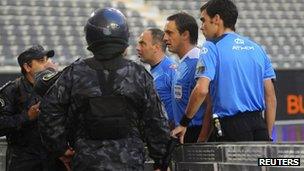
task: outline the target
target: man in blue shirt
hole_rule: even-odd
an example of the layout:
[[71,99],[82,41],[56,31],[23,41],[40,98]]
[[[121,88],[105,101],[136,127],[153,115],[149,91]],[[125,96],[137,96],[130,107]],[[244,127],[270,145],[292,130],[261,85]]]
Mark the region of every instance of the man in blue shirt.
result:
[[[276,97],[272,80],[275,79],[275,74],[270,61],[263,49],[254,42],[246,38],[235,33],[235,24],[237,19],[238,13],[236,6],[229,0],[210,0],[201,7],[201,18],[202,24],[201,29],[207,40],[204,44],[201,51],[200,60],[197,66],[197,83],[191,96],[190,101],[187,107],[186,114],[183,118],[181,126],[173,130],[173,134],[183,135],[188,124],[191,120],[200,105],[204,100],[209,89],[210,84],[210,93],[212,100],[212,111],[219,118],[216,122],[212,138],[218,141],[269,141],[275,119],[276,109]],[[262,115],[262,111],[265,111],[265,121]]]
[[142,33],[139,38],[137,47],[136,48],[138,55],[142,62],[149,64],[151,67],[151,74],[153,75],[155,87],[160,98],[167,112],[170,125],[170,128],[173,129],[174,127],[173,112],[172,107],[171,90],[172,80],[176,69],[176,65],[174,61],[165,55],[166,45],[163,41],[164,32],[157,28],[149,28]]
[[[195,85],[195,70],[199,56],[200,50],[196,47],[198,36],[198,26],[194,18],[186,13],[182,12],[169,16],[166,23],[164,30],[165,34],[164,39],[170,52],[175,53],[180,59],[180,63],[177,69],[177,72],[173,80],[172,93],[172,102],[175,125],[178,126],[181,119],[185,112],[186,107],[188,103],[190,95]],[[205,112],[206,106],[200,104],[199,108],[190,124],[189,128],[186,133],[185,138],[185,143],[197,142],[201,130],[203,113]]]

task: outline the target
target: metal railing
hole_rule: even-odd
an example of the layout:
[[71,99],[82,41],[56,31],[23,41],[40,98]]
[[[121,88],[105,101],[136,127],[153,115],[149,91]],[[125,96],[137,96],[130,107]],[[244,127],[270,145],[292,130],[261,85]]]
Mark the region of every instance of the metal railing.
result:
[[[193,144],[184,144],[176,149],[173,155],[172,170],[181,171],[287,171],[304,171],[304,143],[279,143],[257,142],[246,142],[232,143],[215,143]],[[272,167],[264,166],[258,166],[258,158],[300,158],[300,166],[270,166]],[[4,138],[0,138],[0,171],[5,171],[5,158],[7,145]],[[152,170],[152,160],[147,160],[145,170]]]
[[[207,171],[253,171],[277,171],[286,170],[290,171],[293,170],[297,171],[304,170],[304,143],[279,143],[257,142],[243,142],[241,143],[216,143],[194,144],[186,144],[178,148],[175,152],[173,156],[173,170],[189,171],[191,170],[198,171],[202,170]],[[258,158],[280,158],[284,159],[291,158],[300,158],[300,166],[258,166]]]

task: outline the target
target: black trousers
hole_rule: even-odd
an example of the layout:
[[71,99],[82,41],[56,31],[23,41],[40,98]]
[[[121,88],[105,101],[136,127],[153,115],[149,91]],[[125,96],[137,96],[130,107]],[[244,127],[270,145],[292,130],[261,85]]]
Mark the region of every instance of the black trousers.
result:
[[220,122],[223,134],[223,136],[218,138],[217,134],[217,130],[214,128],[209,140],[207,140],[211,142],[218,141],[233,141],[231,142],[238,141],[270,141],[270,139],[267,128],[266,123],[260,112],[244,112],[246,113],[241,113],[234,116],[222,118],[220,118]]
[[198,139],[198,137],[200,133],[202,126],[200,125],[196,126],[192,126],[188,127],[186,132],[185,135],[184,139],[184,143],[196,143]]
[[44,147],[38,146],[29,147],[17,146],[8,146],[6,156],[6,171],[66,171],[66,169],[64,165],[59,159],[51,157],[44,149]]

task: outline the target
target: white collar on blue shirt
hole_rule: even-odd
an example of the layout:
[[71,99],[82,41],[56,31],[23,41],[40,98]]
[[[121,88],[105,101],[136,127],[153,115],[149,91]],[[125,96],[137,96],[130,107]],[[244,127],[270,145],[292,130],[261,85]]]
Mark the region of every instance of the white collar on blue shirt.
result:
[[194,48],[187,52],[183,57],[184,58],[181,58],[180,62],[182,62],[185,58],[189,57],[187,58],[193,59],[197,58],[198,59],[199,58],[200,50],[199,48],[195,47]]

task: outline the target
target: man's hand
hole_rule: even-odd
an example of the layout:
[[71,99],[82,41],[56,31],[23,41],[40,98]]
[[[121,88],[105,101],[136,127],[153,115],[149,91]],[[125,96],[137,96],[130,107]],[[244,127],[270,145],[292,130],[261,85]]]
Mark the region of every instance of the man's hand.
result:
[[184,136],[186,132],[187,128],[188,127],[179,126],[177,127],[171,131],[171,136],[174,137],[178,137],[180,141],[181,144],[185,143],[184,142]]
[[40,108],[40,102],[39,102],[35,104],[30,107],[27,113],[29,117],[29,121],[30,119],[31,121],[37,119],[38,116],[40,112],[39,106]]
[[71,171],[71,165],[70,167],[71,160],[73,156],[75,153],[75,152],[72,148],[68,148],[70,149],[67,149],[63,156],[59,157],[59,158],[63,163],[65,166],[67,170],[67,171]]

